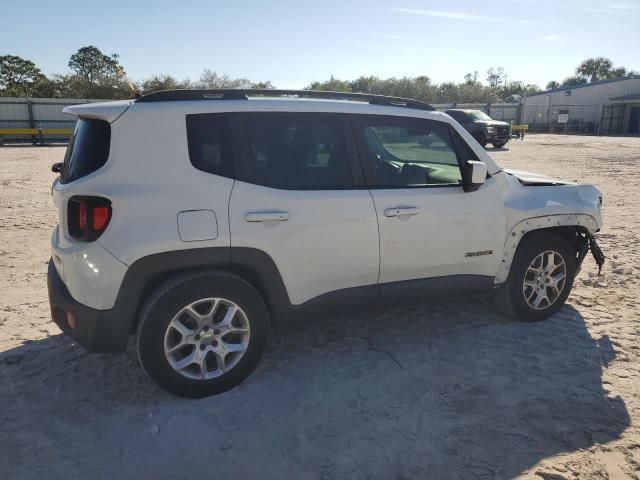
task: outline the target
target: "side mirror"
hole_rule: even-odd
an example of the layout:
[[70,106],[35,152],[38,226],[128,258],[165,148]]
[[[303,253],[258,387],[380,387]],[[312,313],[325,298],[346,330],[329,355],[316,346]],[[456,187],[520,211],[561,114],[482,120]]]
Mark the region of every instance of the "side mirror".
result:
[[54,163],[51,168],[51,171],[54,173],[61,173],[63,169],[63,163],[61,162],[57,162],[59,163]]
[[487,175],[487,168],[486,164],[480,161],[468,160],[465,164],[463,179],[464,192],[471,192],[476,190],[485,182]]

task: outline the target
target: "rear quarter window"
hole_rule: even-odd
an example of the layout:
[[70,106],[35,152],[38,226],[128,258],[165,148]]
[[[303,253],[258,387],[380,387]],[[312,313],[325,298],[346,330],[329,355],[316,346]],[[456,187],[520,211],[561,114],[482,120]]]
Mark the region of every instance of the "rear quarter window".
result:
[[187,136],[189,155],[192,165],[199,170],[226,177],[233,177],[233,159],[230,144],[230,132],[227,114],[191,114],[186,116]]
[[101,168],[106,162],[109,156],[110,147],[111,129],[110,124],[102,120],[78,118],[74,132],[71,138],[66,151],[61,179],[61,183],[68,183],[81,178]]

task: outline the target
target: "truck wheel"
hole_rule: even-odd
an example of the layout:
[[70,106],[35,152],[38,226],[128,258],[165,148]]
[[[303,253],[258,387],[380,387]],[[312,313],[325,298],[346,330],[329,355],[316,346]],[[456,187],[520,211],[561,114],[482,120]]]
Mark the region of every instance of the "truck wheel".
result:
[[491,144],[495,147],[493,148],[500,148],[504,146],[507,142],[494,142]]
[[498,305],[505,313],[514,318],[525,321],[541,321],[553,315],[563,306],[572,288],[575,273],[576,253],[563,237],[556,235],[542,232],[532,234],[525,238],[517,250],[506,282],[498,288],[495,295]]
[[483,148],[487,145],[487,141],[485,137],[482,133],[476,133],[472,135],[473,137]]
[[175,395],[191,398],[198,398],[221,393],[235,387],[251,374],[258,364],[267,343],[269,324],[268,310],[262,298],[252,286],[240,278],[230,274],[210,272],[182,275],[162,284],[146,303],[140,318],[137,335],[137,350],[140,363],[149,376],[163,389]]

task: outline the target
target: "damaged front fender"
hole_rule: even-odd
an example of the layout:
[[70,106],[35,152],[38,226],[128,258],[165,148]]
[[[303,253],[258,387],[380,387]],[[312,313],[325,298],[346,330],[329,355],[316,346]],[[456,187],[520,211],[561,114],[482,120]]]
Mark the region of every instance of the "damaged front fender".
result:
[[586,214],[558,214],[529,218],[518,223],[512,228],[507,237],[504,247],[499,267],[494,283],[496,284],[505,283],[518,246],[523,237],[528,233],[535,230],[542,230],[557,227],[577,227],[580,231],[584,232],[585,237],[585,241],[578,245],[578,258],[580,265],[590,248],[596,262],[601,267],[604,262],[604,257],[593,235],[599,226],[596,220],[593,216]]

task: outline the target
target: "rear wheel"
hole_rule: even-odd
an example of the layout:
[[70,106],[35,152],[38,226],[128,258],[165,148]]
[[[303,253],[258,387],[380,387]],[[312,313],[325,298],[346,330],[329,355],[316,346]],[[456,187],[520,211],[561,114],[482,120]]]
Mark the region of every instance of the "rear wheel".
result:
[[482,133],[475,133],[471,136],[484,148],[487,144],[487,141],[485,137]]
[[497,303],[506,313],[515,318],[526,321],[538,321],[546,319],[558,311],[564,304],[572,288],[575,271],[576,253],[563,237],[547,233],[535,233],[525,238],[516,253],[506,282],[498,290],[496,296]]
[[140,320],[137,339],[138,355],[143,368],[160,387],[169,392],[184,397],[196,398],[222,393],[240,384],[257,366],[266,345],[268,329],[268,312],[263,300],[253,287],[238,277],[224,273],[201,273],[179,277],[164,284],[148,301]]

